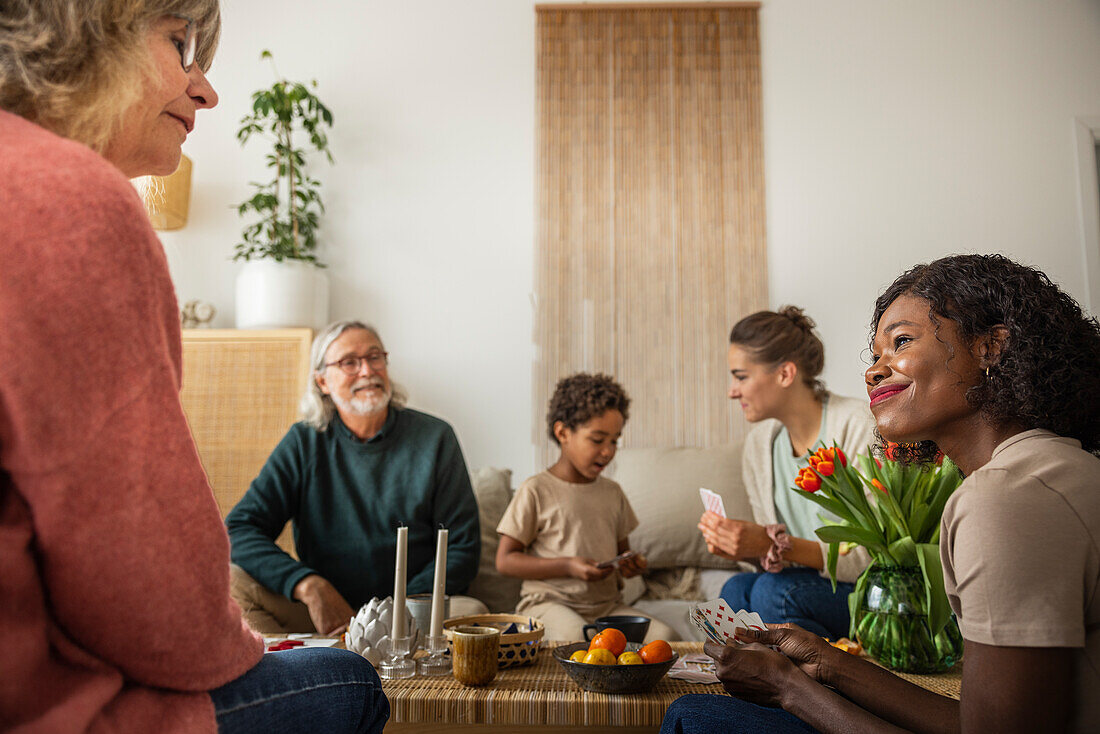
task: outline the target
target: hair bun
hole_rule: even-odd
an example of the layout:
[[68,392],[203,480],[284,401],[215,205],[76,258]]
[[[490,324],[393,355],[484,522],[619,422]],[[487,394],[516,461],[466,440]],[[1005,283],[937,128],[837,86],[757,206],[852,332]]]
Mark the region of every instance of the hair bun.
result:
[[811,332],[816,326],[815,322],[808,316],[804,312],[801,308],[791,305],[786,305],[781,307],[778,311],[780,315],[787,318],[796,326],[807,332]]

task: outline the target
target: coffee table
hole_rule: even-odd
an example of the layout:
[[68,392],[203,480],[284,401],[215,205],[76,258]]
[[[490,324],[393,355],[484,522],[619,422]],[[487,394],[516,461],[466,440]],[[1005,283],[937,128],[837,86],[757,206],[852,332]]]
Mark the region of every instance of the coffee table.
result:
[[[613,695],[586,692],[579,688],[552,657],[550,650],[562,642],[548,642],[533,665],[502,670],[490,685],[482,688],[468,688],[458,683],[452,676],[420,677],[382,683],[391,707],[391,715],[386,732],[416,731],[421,733],[517,731],[537,727],[539,734],[562,734],[583,729],[594,734],[650,734],[657,731],[668,706],[682,695],[694,693],[723,694],[719,684],[706,685],[665,677],[649,693]],[[901,675],[906,679],[942,694],[957,697],[961,670],[935,676]],[[673,642],[671,647],[681,655],[702,652],[702,642]]]

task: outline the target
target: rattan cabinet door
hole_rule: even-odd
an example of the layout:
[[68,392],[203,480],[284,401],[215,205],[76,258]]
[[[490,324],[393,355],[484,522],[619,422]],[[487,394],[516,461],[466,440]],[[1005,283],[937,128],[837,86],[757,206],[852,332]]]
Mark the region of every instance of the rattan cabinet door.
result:
[[[223,517],[230,511],[257,475],[271,452],[298,417],[298,402],[306,385],[312,330],[303,328],[272,330],[183,329],[183,374],[181,400],[201,459]],[[281,548],[294,555],[289,524],[277,540]]]

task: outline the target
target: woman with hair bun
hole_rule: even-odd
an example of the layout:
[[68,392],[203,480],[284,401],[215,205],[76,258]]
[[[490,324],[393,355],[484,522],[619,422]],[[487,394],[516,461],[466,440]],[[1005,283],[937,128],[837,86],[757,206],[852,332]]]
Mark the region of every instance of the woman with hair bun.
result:
[[737,573],[724,586],[720,595],[734,608],[754,611],[769,623],[795,622],[809,630],[833,639],[846,635],[849,627],[848,592],[870,559],[861,547],[839,558],[837,569],[838,583],[835,593],[825,571],[826,545],[815,539],[814,530],[821,525],[819,507],[790,490],[810,451],[820,446],[838,445],[848,456],[867,451],[873,440],[874,423],[865,401],[830,394],[818,378],[824,367],[824,346],[814,331],[815,323],[797,306],[783,306],[778,312],[762,311],[743,318],[731,330],[728,360],[731,376],[729,399],[739,401],[748,422],[757,424],[746,437],[742,461],[743,478],[753,510],[753,521],[722,517],[708,510],[698,524],[710,552],[728,559],[756,563],[764,572]]

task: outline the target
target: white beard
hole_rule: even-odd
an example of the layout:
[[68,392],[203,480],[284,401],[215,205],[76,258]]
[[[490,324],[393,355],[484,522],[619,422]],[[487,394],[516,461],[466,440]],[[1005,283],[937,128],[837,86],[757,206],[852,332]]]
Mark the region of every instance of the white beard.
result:
[[[374,393],[359,397],[355,397],[355,389],[353,388],[351,399],[345,399],[335,394],[330,395],[339,409],[357,416],[366,416],[375,414],[386,409],[392,397],[392,387],[386,387],[381,394]],[[380,383],[371,383],[380,386]]]

